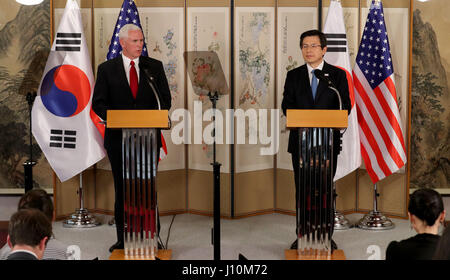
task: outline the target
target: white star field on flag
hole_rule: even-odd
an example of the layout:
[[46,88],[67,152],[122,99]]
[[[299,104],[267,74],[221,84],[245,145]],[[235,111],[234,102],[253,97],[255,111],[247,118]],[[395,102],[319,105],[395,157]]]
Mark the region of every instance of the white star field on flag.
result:
[[360,51],[357,56],[356,60],[358,63],[361,70],[370,84],[372,88],[375,88],[388,77],[393,73],[393,69],[391,56],[389,48],[387,32],[383,23],[384,14],[375,10],[373,13],[369,13],[367,20],[367,24],[364,31],[360,45]]
[[[119,16],[115,26],[114,35],[112,36],[111,43],[109,47],[109,51],[107,55],[107,60],[113,59],[118,56],[122,52],[122,48],[119,42],[119,32],[121,27],[129,23],[132,23],[138,26],[142,29],[139,18],[136,5],[135,5],[134,1],[124,1],[122,8],[121,8]],[[148,56],[146,45],[145,42],[142,53],[143,56]]]

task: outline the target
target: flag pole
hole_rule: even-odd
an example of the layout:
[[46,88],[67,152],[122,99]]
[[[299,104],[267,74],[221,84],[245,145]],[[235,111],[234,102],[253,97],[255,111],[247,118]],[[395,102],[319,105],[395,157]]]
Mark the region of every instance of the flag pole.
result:
[[34,92],[28,92],[26,96],[26,99],[28,103],[29,111],[29,159],[23,163],[24,169],[24,185],[25,193],[30,190],[33,189],[33,167],[37,162],[33,160],[32,145],[33,144],[32,139],[32,109],[33,103],[38,93]]
[[333,186],[333,193],[334,199],[333,197],[334,203],[334,207],[333,205],[334,211],[334,230],[346,230],[352,228],[352,224],[349,221],[341,212],[337,210],[336,205],[336,199],[338,195],[337,196],[336,188],[336,184],[334,181]]
[[391,220],[386,217],[380,212],[378,211],[377,202],[377,196],[378,198],[379,194],[377,191],[377,185],[375,182],[374,187],[374,209],[367,214],[357,223],[357,227],[362,229],[369,230],[386,230],[393,229],[395,225],[394,224]]
[[83,193],[83,187],[82,172],[79,176],[80,181],[78,195],[79,193],[79,208],[75,210],[75,212],[71,214],[69,218],[63,222],[63,226],[69,228],[87,228],[96,227],[102,224],[96,220],[96,218],[89,214],[88,210],[84,208]]

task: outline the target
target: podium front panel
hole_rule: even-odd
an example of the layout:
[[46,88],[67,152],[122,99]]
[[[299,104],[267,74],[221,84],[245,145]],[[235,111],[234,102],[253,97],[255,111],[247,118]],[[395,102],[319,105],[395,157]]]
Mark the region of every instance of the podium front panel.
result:
[[297,215],[296,225],[297,223],[298,255],[305,255],[331,254],[331,237],[334,224],[333,181],[333,134],[336,133],[333,128],[299,128],[299,174],[297,183],[299,187],[296,199]]
[[122,131],[122,152],[123,166],[124,206],[124,239],[125,243],[124,250],[125,256],[147,256],[154,257],[157,253],[158,248],[157,215],[157,190],[156,177],[158,158],[158,154],[157,137],[161,137],[158,129],[134,129],[124,128]]

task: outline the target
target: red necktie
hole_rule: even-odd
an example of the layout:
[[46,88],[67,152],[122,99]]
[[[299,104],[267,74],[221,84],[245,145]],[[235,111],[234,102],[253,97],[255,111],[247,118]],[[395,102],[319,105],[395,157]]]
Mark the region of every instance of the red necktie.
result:
[[131,64],[130,73],[130,86],[134,99],[136,99],[136,97],[138,89],[138,80],[137,73],[136,69],[134,65],[135,65],[134,61],[131,61],[130,64]]

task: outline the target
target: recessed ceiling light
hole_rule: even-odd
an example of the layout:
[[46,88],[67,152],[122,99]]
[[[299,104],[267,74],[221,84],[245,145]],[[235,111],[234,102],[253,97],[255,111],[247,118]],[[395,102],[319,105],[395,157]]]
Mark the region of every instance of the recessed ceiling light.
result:
[[35,5],[39,4],[43,2],[43,0],[16,0],[16,2],[17,2],[24,5]]

